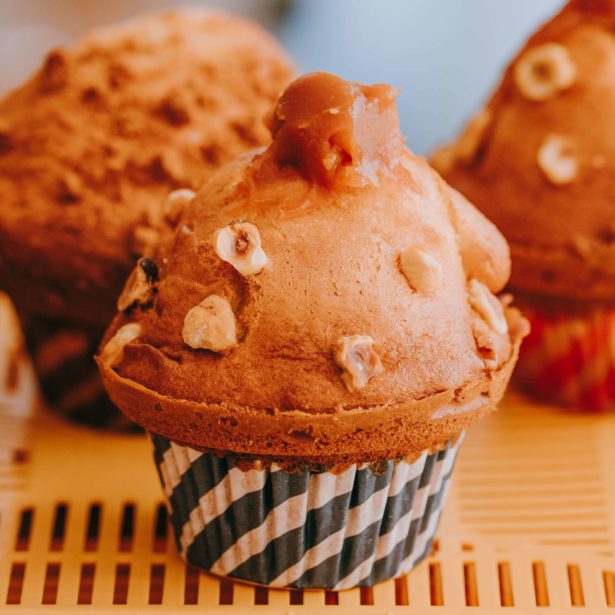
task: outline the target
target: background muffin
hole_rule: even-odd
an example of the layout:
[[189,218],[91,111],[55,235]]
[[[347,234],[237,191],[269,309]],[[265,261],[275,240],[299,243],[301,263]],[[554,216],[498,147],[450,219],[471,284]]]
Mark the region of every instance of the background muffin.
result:
[[612,135],[615,83],[615,43],[611,34],[615,21],[615,8],[612,2],[571,1],[562,12],[532,36],[505,73],[499,87],[483,110],[472,120],[456,143],[441,150],[432,159],[447,180],[475,203],[500,228],[510,242],[513,266],[510,286],[534,324],[516,373],[523,386],[541,397],[581,408],[610,407],[615,399],[615,310],[615,230],[613,212],[615,145]]
[[321,72],[297,79],[283,94],[272,117],[273,142],[264,153],[242,157],[216,173],[183,212],[173,237],[163,240],[153,256],[159,280],[149,283],[135,270],[122,294],[142,299],[115,319],[104,340],[98,361],[106,388],[122,411],[153,434],[158,466],[169,501],[179,547],[189,561],[220,574],[269,585],[340,588],[376,582],[408,570],[428,552],[445,495],[457,445],[463,429],[494,408],[505,387],[526,327],[518,312],[492,295],[507,282],[510,264],[506,242],[492,225],[423,162],[403,147],[393,90],[387,86],[361,86]]
[[[163,203],[170,190],[196,188],[218,166],[242,152],[266,143],[268,137],[261,118],[290,77],[292,68],[281,48],[257,26],[239,18],[207,11],[189,10],[155,15],[99,31],[77,43],[73,49],[54,49],[34,77],[0,101],[0,197],[4,203],[0,224],[0,286],[10,293],[25,321],[45,320],[27,325],[36,360],[42,342],[52,331],[56,346],[82,348],[71,360],[81,361],[92,352],[104,326],[114,312],[117,295],[136,258],[146,253],[163,218]],[[41,374],[46,385],[56,386],[61,375],[54,370]],[[66,339],[65,325],[71,330],[69,336],[82,338],[80,343],[66,344],[56,338]]]

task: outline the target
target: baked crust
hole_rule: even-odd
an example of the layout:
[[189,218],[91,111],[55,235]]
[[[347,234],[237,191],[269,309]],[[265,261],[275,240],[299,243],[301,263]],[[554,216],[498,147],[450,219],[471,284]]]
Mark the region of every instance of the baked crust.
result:
[[279,46],[258,26],[240,18],[206,10],[186,9],[142,18],[95,32],[69,49],[59,48],[49,53],[40,71],[0,102],[0,286],[9,291],[23,314],[33,313],[100,328],[113,316],[116,297],[135,260],[145,252],[159,222],[162,203],[168,192],[179,187],[197,188],[220,165],[248,150],[268,142],[270,137],[261,119],[295,71]]
[[494,410],[504,393],[516,361],[521,341],[527,332],[527,322],[512,308],[508,313],[513,347],[512,354],[501,367],[457,388],[443,391],[422,399],[372,406],[338,409],[315,414],[307,411],[245,407],[224,403],[202,403],[165,396],[130,379],[125,378],[96,358],[107,391],[113,402],[131,419],[147,430],[188,446],[284,464],[342,465],[418,455],[423,451],[440,449],[483,416]]
[[[615,298],[615,224],[613,220],[613,200],[615,189],[615,154],[613,100],[615,93],[615,40],[613,36],[615,13],[612,2],[578,0],[569,3],[560,13],[531,36],[504,73],[500,84],[484,109],[457,141],[434,158],[445,179],[464,194],[498,226],[511,246],[513,268],[510,286],[513,290],[581,301],[612,302]],[[528,98],[519,84],[519,67],[531,54],[545,50],[552,55],[554,46],[565,80],[561,82],[561,89],[540,100]],[[550,175],[544,159],[539,160],[541,148],[552,138],[563,139],[575,169],[560,167],[572,175]]]

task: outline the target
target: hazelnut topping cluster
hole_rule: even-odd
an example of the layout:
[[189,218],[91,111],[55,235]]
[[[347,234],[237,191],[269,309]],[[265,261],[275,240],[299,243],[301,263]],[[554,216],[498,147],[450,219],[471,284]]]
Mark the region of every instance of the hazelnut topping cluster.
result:
[[[225,220],[225,210],[211,215],[218,228],[202,224],[198,215],[182,217],[182,210],[195,199],[192,191],[175,191],[168,198],[163,212],[170,225],[178,225],[175,242],[194,242],[196,252],[207,259],[207,271],[195,283],[195,303],[183,303],[181,340],[188,349],[216,354],[219,362],[232,361],[252,332],[253,325],[242,313],[252,305],[252,300],[279,275],[279,268],[298,256],[294,253],[280,254],[280,245],[285,249],[293,240],[281,224],[263,222],[272,218],[259,217],[259,207],[275,208],[281,195],[267,196],[280,177],[288,177],[300,187],[302,213],[307,212],[305,202],[315,201],[312,211],[327,213],[321,203],[332,203],[337,193],[375,201],[384,183],[389,182],[397,204],[397,184],[413,186],[412,173],[423,173],[433,181],[434,197],[443,201],[439,215],[455,218],[459,228],[473,227],[479,216],[467,202],[452,204],[452,194],[430,170],[403,162],[411,155],[403,149],[394,102],[394,92],[386,86],[360,86],[326,74],[308,74],[289,86],[274,109],[272,126],[273,144],[266,150],[245,161],[240,181],[232,169],[211,182],[189,207],[192,213],[207,202],[206,194],[244,194],[251,189],[255,191],[247,209],[233,204],[232,197],[224,197],[224,207],[229,206],[229,217]],[[428,239],[421,241],[419,235],[395,245],[386,274],[399,290],[400,305],[418,302],[446,301],[448,253],[465,252],[455,265],[463,279],[458,288],[471,319],[469,338],[476,337],[477,353],[486,368],[497,369],[507,358],[508,326],[502,302],[490,292],[502,287],[499,264],[489,275],[487,266],[476,258],[466,261],[479,244],[486,255],[492,249],[474,237],[471,248],[443,250],[440,242]],[[386,341],[375,327],[339,323],[328,328],[329,348],[320,350],[351,394],[365,388],[394,365]],[[129,317],[136,306],[146,306],[152,299],[160,282],[158,272],[150,258],[143,258],[129,279],[117,305]],[[114,368],[122,361],[124,345],[134,342],[142,332],[138,324],[130,323],[120,328],[103,349],[100,358]],[[501,238],[491,226],[479,231],[499,245]],[[284,238],[277,250],[270,250],[271,237]],[[303,350],[293,348],[283,353],[299,353]],[[286,300],[283,292],[276,296],[279,302]],[[301,286],[301,278],[292,282],[293,287]],[[451,249],[456,240],[450,230]],[[485,227],[489,224],[481,218],[479,224]],[[471,231],[461,230],[465,239]],[[213,277],[217,271],[224,279]],[[237,218],[230,217],[237,210]]]
[[[562,94],[575,85],[577,70],[566,47],[560,43],[549,42],[531,48],[524,52],[513,66],[513,79],[516,89],[523,98],[532,103],[541,103]],[[493,117],[491,108],[484,108],[468,124],[456,143],[443,146],[433,154],[432,163],[435,168],[444,175],[451,171],[455,164],[470,165],[478,159]],[[573,182],[578,174],[578,163],[571,138],[563,135],[547,134],[540,145],[536,155],[538,165],[546,180],[557,187]]]

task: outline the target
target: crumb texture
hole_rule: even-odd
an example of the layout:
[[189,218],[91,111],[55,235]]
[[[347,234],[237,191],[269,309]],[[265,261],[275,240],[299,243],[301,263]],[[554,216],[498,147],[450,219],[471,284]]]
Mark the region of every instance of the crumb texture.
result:
[[22,310],[101,326],[111,318],[117,293],[133,264],[157,240],[156,227],[162,215],[163,199],[175,188],[197,189],[216,168],[246,151],[267,143],[270,138],[262,119],[294,72],[288,59],[274,41],[257,26],[239,18],[202,10],[183,10],[150,16],[98,31],[71,47],[52,50],[37,73],[0,102],[0,284],[12,293]]

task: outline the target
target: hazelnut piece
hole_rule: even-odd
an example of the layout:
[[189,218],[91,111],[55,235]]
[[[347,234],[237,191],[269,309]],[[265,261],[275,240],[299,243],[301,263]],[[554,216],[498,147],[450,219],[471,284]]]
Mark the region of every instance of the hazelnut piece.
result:
[[115,368],[123,361],[124,355],[124,350],[125,346],[140,336],[142,331],[140,323],[129,323],[119,328],[114,335],[107,343],[101,352],[100,356],[101,360],[111,368]]
[[187,313],[185,317],[182,333],[183,341],[193,349],[205,349],[219,352],[234,346],[237,342],[235,317],[229,302],[224,298],[214,294],[209,296]]
[[184,188],[172,191],[168,195],[163,204],[163,215],[168,224],[174,226],[179,220],[181,214],[184,209],[194,198],[197,194],[192,190]]
[[351,336],[343,336],[338,339],[334,347],[334,358],[337,365],[343,369],[342,379],[348,390],[352,391],[365,387],[372,377],[383,372],[383,367],[379,357],[373,349],[373,340],[370,336],[362,335],[353,335]]
[[576,177],[578,173],[578,165],[570,139],[559,135],[549,134],[542,142],[538,150],[537,159],[538,164],[547,179],[554,185],[564,185],[572,182]]
[[142,305],[151,300],[156,290],[156,285],[159,280],[158,266],[153,259],[147,257],[143,257],[138,260],[137,265],[130,275],[125,284],[124,288],[117,301],[117,310],[124,311],[129,309],[136,305]]
[[492,115],[491,110],[484,108],[470,120],[455,146],[455,155],[456,159],[467,164],[471,163],[474,159],[483,139],[485,132],[491,121]]
[[499,299],[492,294],[485,284],[475,279],[471,279],[468,284],[468,295],[470,305],[495,332],[503,335],[508,332],[508,327],[503,307]]
[[412,288],[421,293],[432,293],[442,285],[443,272],[440,263],[432,256],[427,252],[413,246],[409,246],[400,254],[399,261],[400,269],[407,279]]
[[525,98],[534,101],[544,101],[571,87],[576,79],[576,69],[566,48],[558,43],[550,42],[528,49],[520,58],[515,65],[513,78],[518,89]]
[[237,221],[214,232],[212,236],[211,242],[215,251],[219,258],[231,264],[243,276],[255,275],[262,271],[267,261],[267,256],[262,249],[259,231],[252,223]]

